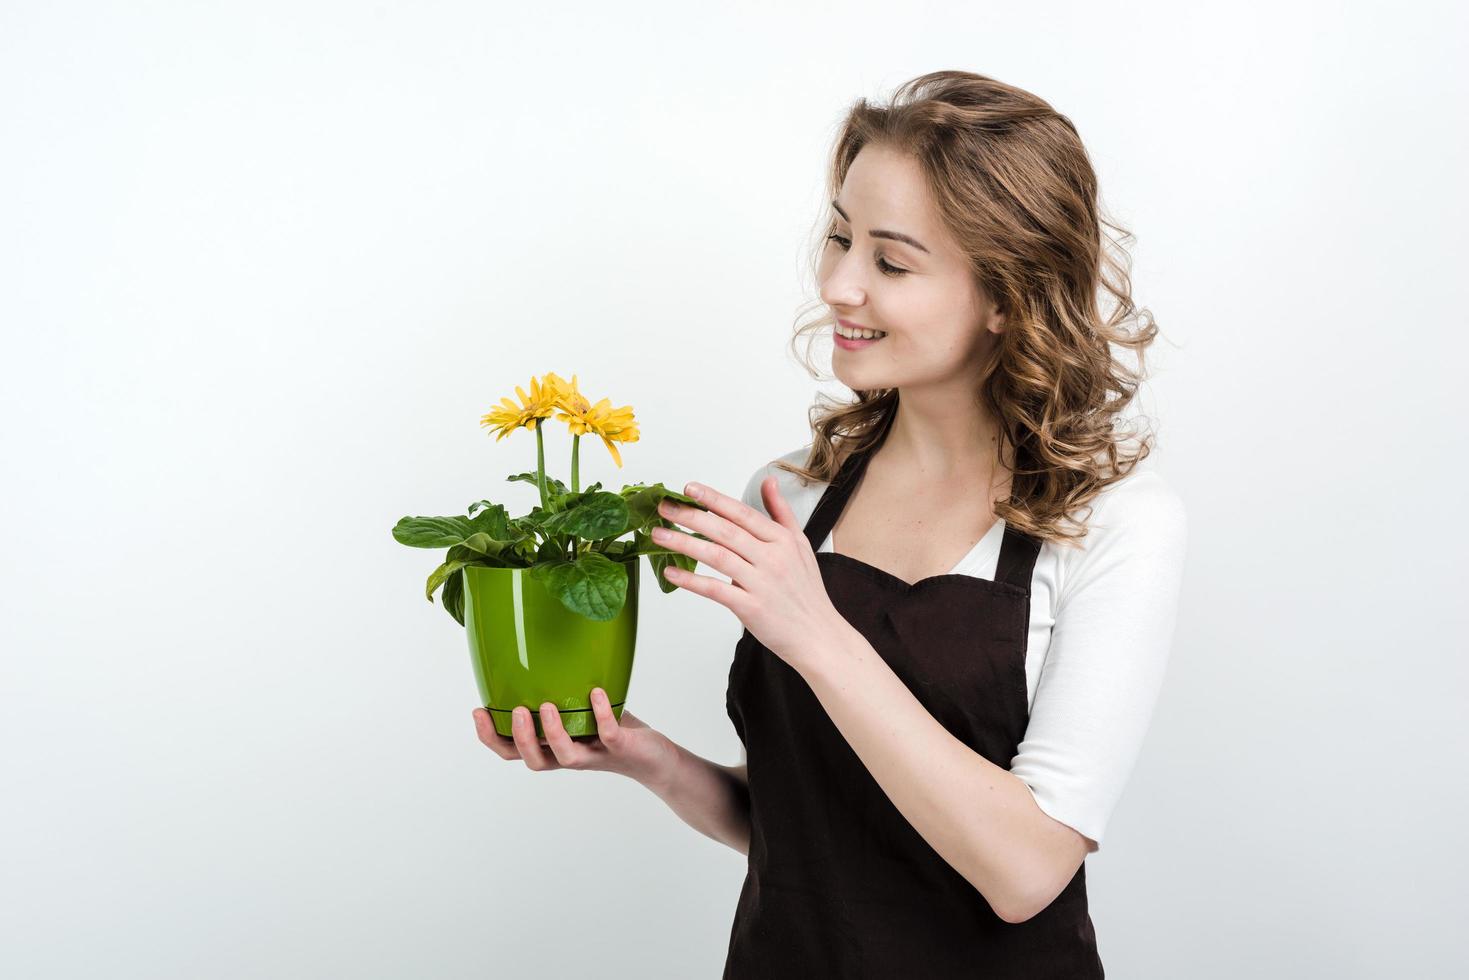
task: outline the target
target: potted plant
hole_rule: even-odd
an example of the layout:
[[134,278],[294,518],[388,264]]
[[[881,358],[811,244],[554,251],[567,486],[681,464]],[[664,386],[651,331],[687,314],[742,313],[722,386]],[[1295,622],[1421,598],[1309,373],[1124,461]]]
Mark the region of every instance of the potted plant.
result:
[[[427,577],[428,601],[442,585],[442,606],[466,631],[479,693],[500,734],[510,735],[513,708],[529,706],[538,737],[544,735],[538,708],[548,700],[558,707],[565,730],[573,736],[596,737],[596,724],[589,700],[592,687],[603,687],[618,718],[625,704],[635,652],[640,556],[646,555],[664,594],[678,588],[662,574],[670,562],[692,572],[698,563],[687,555],[657,546],[649,535],[654,526],[674,528],[656,509],[665,497],[703,509],[696,501],[659,483],[628,485],[614,493],[595,483],[584,490],[579,487],[579,446],[582,435],[600,436],[619,469],[623,465],[616,444],[638,441],[639,431],[630,405],[614,409],[606,397],[593,404],[579,392],[575,373],[570,382],[552,373],[530,380],[530,393],[516,385],[520,405],[506,397],[479,421],[500,439],[523,427],[536,432],[537,470],[508,476],[506,480],[535,484],[540,502],[527,514],[512,519],[503,505],[485,499],[472,503],[463,516],[401,518],[392,529],[394,539],[413,548],[448,548],[444,561]],[[570,488],[545,473],[544,421],[553,417],[566,422],[571,433]]]

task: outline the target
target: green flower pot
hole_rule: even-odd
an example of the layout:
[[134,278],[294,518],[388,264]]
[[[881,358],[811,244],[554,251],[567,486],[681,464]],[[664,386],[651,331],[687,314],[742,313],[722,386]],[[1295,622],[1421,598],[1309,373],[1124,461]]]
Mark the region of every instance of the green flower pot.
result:
[[624,606],[610,621],[593,621],[571,610],[530,576],[528,569],[464,566],[464,619],[472,662],[482,702],[489,712],[500,735],[512,735],[512,709],[523,704],[530,709],[537,737],[544,737],[539,705],[549,701],[558,707],[564,728],[571,736],[596,737],[598,728],[590,702],[591,689],[599,686],[606,692],[615,716],[620,719],[630,681],[636,641],[640,560],[627,562],[628,588]]

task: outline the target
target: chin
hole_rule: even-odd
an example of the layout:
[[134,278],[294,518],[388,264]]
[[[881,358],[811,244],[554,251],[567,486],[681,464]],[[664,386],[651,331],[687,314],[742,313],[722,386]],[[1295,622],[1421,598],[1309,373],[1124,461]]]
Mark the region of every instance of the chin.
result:
[[895,387],[895,384],[880,373],[874,371],[833,369],[833,374],[836,379],[854,391],[861,390],[874,390]]

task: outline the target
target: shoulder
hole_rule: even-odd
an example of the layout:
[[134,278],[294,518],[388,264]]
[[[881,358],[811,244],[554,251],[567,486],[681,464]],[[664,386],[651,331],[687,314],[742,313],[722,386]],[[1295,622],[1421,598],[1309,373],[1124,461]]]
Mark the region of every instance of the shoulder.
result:
[[1122,479],[1103,490],[1092,502],[1093,508],[1087,523],[1088,529],[1103,533],[1103,537],[1130,532],[1134,535],[1185,536],[1187,529],[1187,513],[1182,497],[1168,480],[1156,469],[1135,469]]
[[1062,599],[1078,586],[1105,576],[1121,582],[1143,578],[1176,579],[1184,562],[1188,533],[1188,517],[1183,498],[1166,477],[1154,469],[1136,469],[1092,498],[1090,514],[1084,510],[1087,533],[1077,547],[1066,546],[1059,549],[1064,569]]
[[778,461],[802,466],[811,448],[807,445],[790,451],[757,467],[747,480],[742,495],[742,501],[769,517],[761,496],[760,487],[765,479],[773,474],[776,478],[778,490],[799,516],[805,516],[828,484],[822,483],[805,484],[794,474],[775,465]]

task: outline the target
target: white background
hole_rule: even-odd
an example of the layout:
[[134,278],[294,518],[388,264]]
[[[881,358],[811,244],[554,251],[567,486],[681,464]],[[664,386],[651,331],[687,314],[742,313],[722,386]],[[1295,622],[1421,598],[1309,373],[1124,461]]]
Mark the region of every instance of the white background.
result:
[[[1462,970],[1465,796],[1464,434],[1466,155],[1463,8],[1448,4],[896,4],[691,4],[257,3],[7,3],[0,10],[0,323],[3,327],[3,702],[0,706],[0,973],[16,977],[483,977],[535,971],[681,978],[719,975],[745,858],[691,830],[639,784],[606,773],[536,773],[492,755],[473,735],[475,692],[463,631],[422,590],[439,554],[399,546],[388,532],[402,515],[455,513],[486,495],[525,512],[535,491],[503,477],[535,466],[533,435],[493,441],[477,419],[534,373],[579,374],[584,391],[634,406],[644,434],[617,471],[599,444],[584,445],[584,482],[700,481],[737,495],[755,466],[810,441],[805,411],[819,388],[787,351],[832,137],[846,105],[940,67],[978,71],[1035,91],[1073,119],[1096,162],[1108,211],[1135,233],[1134,292],[1163,328],[1141,407],[1158,422],[1156,463],[1187,501],[1191,547],[1174,658],[1144,753],[1087,876],[1093,917],[1109,977],[1448,977]],[[630,708],[689,749],[726,764],[739,758],[723,695],[739,621],[708,599],[647,587]],[[565,475],[569,439],[550,429],[549,462]]]

